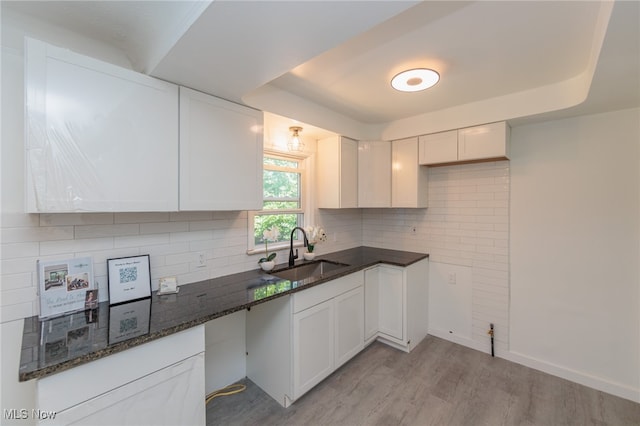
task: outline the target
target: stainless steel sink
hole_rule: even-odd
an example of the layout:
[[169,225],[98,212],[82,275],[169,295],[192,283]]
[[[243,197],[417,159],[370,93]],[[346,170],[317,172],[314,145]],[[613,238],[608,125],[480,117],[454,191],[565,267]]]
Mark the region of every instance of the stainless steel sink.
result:
[[350,265],[324,260],[318,260],[313,262],[300,264],[289,268],[277,271],[272,271],[271,274],[279,278],[291,281],[299,281],[313,277],[321,277],[330,272],[332,272]]

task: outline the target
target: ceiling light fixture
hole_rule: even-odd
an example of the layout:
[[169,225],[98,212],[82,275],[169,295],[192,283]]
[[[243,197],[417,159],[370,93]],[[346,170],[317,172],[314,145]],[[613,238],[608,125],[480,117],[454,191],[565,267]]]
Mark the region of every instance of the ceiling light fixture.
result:
[[394,89],[405,92],[414,92],[424,90],[433,86],[439,81],[440,77],[438,73],[432,69],[420,68],[403,71],[392,78],[391,84]]
[[292,136],[287,145],[289,151],[300,152],[304,150],[304,144],[298,133],[304,129],[298,126],[293,126],[288,128],[292,132]]

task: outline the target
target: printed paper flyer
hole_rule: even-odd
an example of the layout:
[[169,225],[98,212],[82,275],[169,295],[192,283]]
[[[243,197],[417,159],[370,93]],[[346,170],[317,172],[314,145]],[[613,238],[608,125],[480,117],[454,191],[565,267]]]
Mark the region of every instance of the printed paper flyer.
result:
[[84,257],[58,261],[38,261],[40,304],[40,318],[48,318],[84,309],[88,291],[94,296],[96,289],[93,273],[93,262],[91,257]]

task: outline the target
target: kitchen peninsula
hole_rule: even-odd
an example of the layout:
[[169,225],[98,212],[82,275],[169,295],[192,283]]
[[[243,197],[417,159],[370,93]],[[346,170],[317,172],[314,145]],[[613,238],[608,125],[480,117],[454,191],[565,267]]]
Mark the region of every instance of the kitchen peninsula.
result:
[[[200,398],[194,398],[203,416],[204,324],[214,319],[333,281],[379,265],[406,268],[427,258],[428,254],[362,247],[322,255],[321,259],[344,265],[320,277],[311,277],[297,281],[285,280],[257,269],[182,286],[178,294],[160,295],[154,292],[150,300],[129,312],[129,325],[138,324],[128,336],[122,329],[124,323],[114,320],[119,314],[113,310],[123,305],[109,307],[106,302],[100,304],[97,311],[76,312],[60,317],[42,321],[36,316],[25,320],[19,376],[21,381],[38,379],[38,405],[45,410],[73,411],[84,405],[90,395],[80,392],[84,399],[68,401],[61,397],[56,407],[42,406],[44,401],[49,405],[53,396],[42,396],[48,393],[55,394],[66,374],[73,375],[69,383],[87,382],[77,375],[92,374],[119,376],[122,370],[137,370],[131,366],[142,360],[146,375],[153,376],[156,370],[169,367],[176,368],[173,364],[200,355],[194,365],[180,367],[189,379],[186,383],[195,383],[196,395],[200,392]],[[97,396],[123,385],[137,382],[140,378],[125,374],[121,382],[112,381],[113,388],[94,391]],[[101,410],[94,404],[93,408],[72,415],[68,419],[83,419],[85,414],[97,415]],[[424,288],[424,315],[426,315],[427,274],[420,277],[420,287]],[[105,368],[96,369],[91,361],[106,362],[113,364]],[[364,286],[361,307],[364,328]],[[172,351],[166,351],[167,340],[171,340]],[[144,394],[138,387],[134,393],[138,398]],[[158,381],[171,383],[170,379],[163,377]],[[168,352],[172,352],[172,359],[165,359]],[[197,424],[201,418],[196,416],[193,420]],[[362,330],[362,344],[366,340]],[[122,366],[123,361],[132,365]]]

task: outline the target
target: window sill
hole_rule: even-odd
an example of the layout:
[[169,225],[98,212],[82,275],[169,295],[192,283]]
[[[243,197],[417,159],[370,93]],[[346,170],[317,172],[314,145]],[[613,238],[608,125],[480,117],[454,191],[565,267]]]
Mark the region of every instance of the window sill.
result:
[[[269,244],[269,252],[273,252],[290,249],[290,243],[286,242],[288,243]],[[255,248],[247,251],[247,255],[264,254],[266,253],[263,243],[259,248]],[[295,248],[303,247],[304,245],[302,241],[294,241],[293,246]]]

